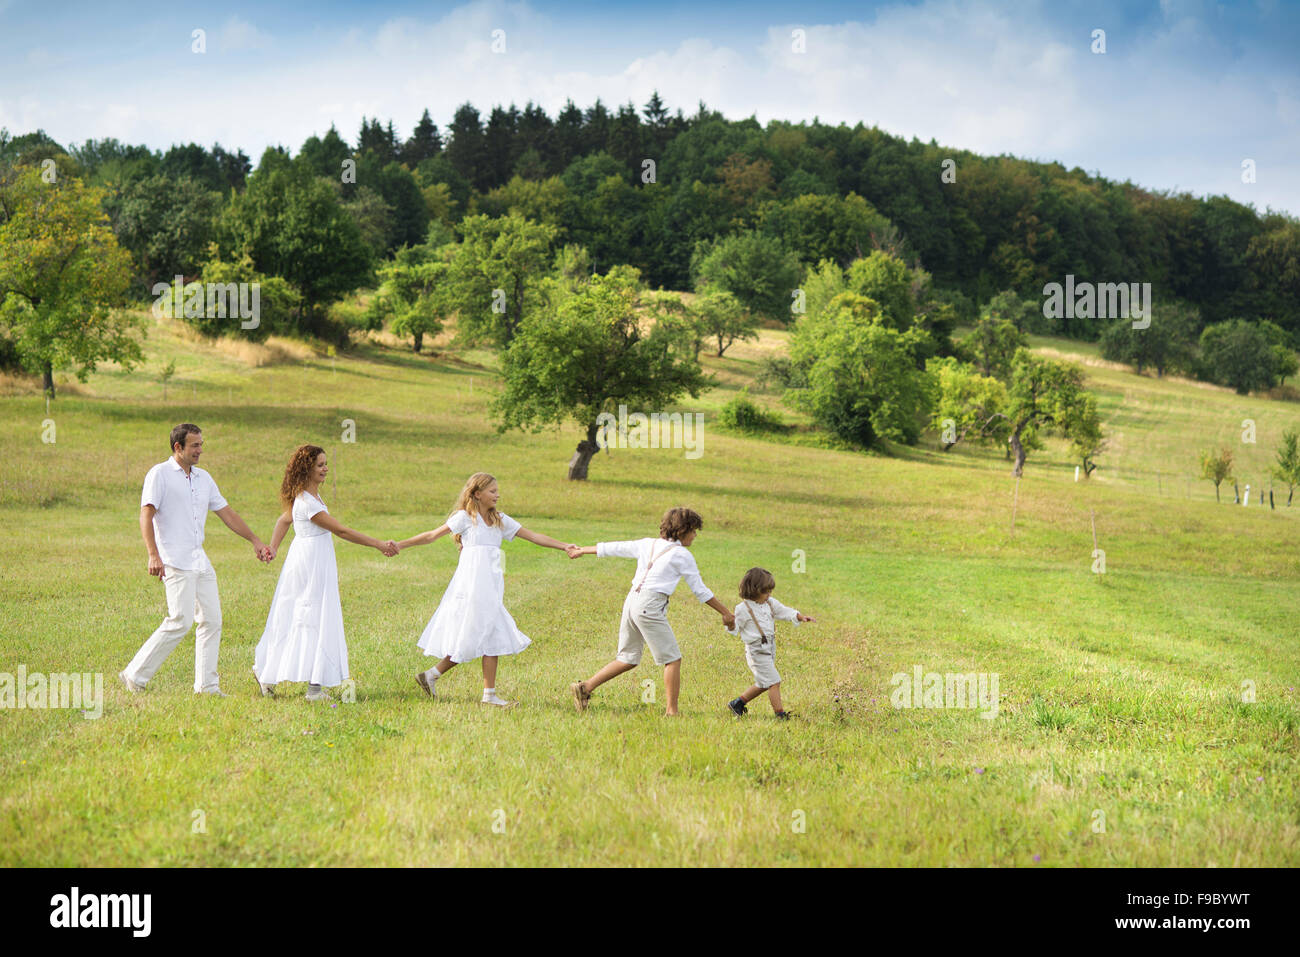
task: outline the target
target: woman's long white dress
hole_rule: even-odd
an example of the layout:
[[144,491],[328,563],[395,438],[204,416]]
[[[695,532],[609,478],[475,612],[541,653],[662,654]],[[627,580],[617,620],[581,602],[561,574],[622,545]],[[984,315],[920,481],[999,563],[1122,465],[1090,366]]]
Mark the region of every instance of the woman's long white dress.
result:
[[460,509],[446,521],[453,533],[460,534],[462,547],[457,568],[438,606],[417,644],[427,655],[439,658],[450,656],[453,662],[462,663],[485,655],[494,656],[514,654],[529,646],[532,641],[519,630],[503,603],[504,587],[501,542],[513,539],[521,525],[507,515],[500,513],[501,527],[488,526],[480,517],[472,517]]
[[325,687],[339,686],[349,675],[347,654],[340,600],[333,534],[310,521],[312,516],[328,509],[320,499],[305,491],[295,498],[292,510],[294,536],[279,577],[264,632],[255,650],[255,669],[259,682],[273,684],[283,681],[315,683]]

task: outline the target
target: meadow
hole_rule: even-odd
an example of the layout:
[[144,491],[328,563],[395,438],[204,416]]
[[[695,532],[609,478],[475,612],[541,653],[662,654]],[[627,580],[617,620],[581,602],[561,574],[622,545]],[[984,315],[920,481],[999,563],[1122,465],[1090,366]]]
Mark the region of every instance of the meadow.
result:
[[[437,344],[422,356],[381,335],[337,356],[298,343],[212,344],[154,319],[143,366],[130,374],[106,365],[84,384],[63,381],[54,403],[11,380],[0,404],[0,671],[103,673],[106,700],[98,720],[72,710],[0,710],[0,866],[584,865],[1281,866],[1300,864],[1299,507],[1235,507],[1196,475],[1199,449],[1231,445],[1243,486],[1264,479],[1282,429],[1300,424],[1300,406],[1113,367],[1080,343],[1035,339],[1035,348],[1084,363],[1111,443],[1092,479],[1077,482],[1063,443],[1031,454],[1017,490],[1001,449],[923,444],[888,455],[833,447],[753,381],[762,355],[784,349],[782,330],[704,360],[717,386],[679,409],[706,413],[703,456],[688,460],[679,448],[599,452],[585,484],[565,480],[578,429],[498,434],[489,419],[494,356]],[[662,672],[650,662],[599,689],[588,713],[576,714],[566,688],[612,658],[632,562],[567,557],[518,541],[506,546],[506,604],[534,646],[501,664],[497,688],[520,705],[504,712],[480,707],[477,665],[457,667],[428,701],[413,680],[428,663],[414,644],[455,567],[456,547],[446,540],[390,558],[340,541],[336,546],[356,699],[307,704],[298,685],[263,700],[249,670],[285,550],[269,568],[212,516],[205,545],[218,572],[224,617],[221,700],[192,695],[193,638],[181,643],[142,695],[129,696],[115,677],[166,612],[161,586],[148,576],[137,521],[141,481],[180,420],[204,427],[203,462],[231,504],[269,541],[284,460],[303,441],[326,447],[332,471],[323,496],[343,523],[381,537],[404,538],[442,523],[468,473],[489,470],[500,481],[502,508],[529,528],[579,544],[654,535],[665,508],[689,504],[706,522],[693,548],[707,584],[730,605],[747,567],[772,569],[778,599],[819,620],[778,630],[778,665],[792,722],[777,722],[762,698],[738,721],[725,705],[750,683],[740,644],[680,586],[668,609],[684,653],[681,719],[663,717]],[[893,708],[891,676],[923,672],[998,674],[997,717],[966,708]],[[730,433],[715,425],[717,409],[744,387],[793,427],[779,437]],[[174,358],[177,374],[164,387],[157,372]],[[1243,419],[1254,421],[1256,443],[1242,442]],[[1106,571],[1094,573],[1094,528]]]

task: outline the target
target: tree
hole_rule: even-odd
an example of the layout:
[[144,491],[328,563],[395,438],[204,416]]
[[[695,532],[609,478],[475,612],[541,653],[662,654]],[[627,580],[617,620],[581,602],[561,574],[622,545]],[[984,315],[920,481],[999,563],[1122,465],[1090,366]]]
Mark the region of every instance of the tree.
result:
[[776,239],[753,231],[723,237],[711,243],[698,244],[690,266],[696,289],[711,287],[729,292],[751,313],[785,322],[789,321],[792,295],[798,285],[800,270],[797,258]]
[[1116,319],[1102,331],[1101,350],[1103,358],[1133,364],[1140,375],[1144,367],[1154,367],[1159,378],[1167,371],[1190,371],[1195,364],[1196,328],[1200,319],[1193,308],[1180,304],[1160,304],[1152,307],[1149,327],[1135,329],[1131,318]]
[[220,196],[189,177],[178,179],[159,174],[133,183],[124,190],[119,207],[115,231],[120,244],[132,253],[147,285],[151,286],[158,278],[168,282],[176,275],[194,276],[205,257],[220,207]]
[[1090,394],[1085,394],[1080,403],[1072,407],[1062,429],[1071,439],[1071,454],[1080,461],[1086,480],[1098,466],[1094,460],[1109,444],[1102,434],[1096,406],[1096,397]]
[[614,270],[596,277],[562,302],[554,314],[526,318],[502,359],[504,387],[493,407],[500,432],[513,427],[535,430],[573,420],[586,431],[568,467],[570,480],[586,479],[590,460],[598,448],[596,441],[600,413],[616,414],[620,403],[634,409],[661,409],[687,394],[696,399],[708,381],[697,362],[690,357],[690,343],[680,327],[658,322],[645,334],[637,313],[640,292],[633,270]]
[[222,250],[232,260],[247,252],[258,272],[284,277],[298,289],[302,302],[302,317],[310,329],[315,327],[316,307],[332,301],[363,284],[370,277],[370,252],[355,221],[344,209],[335,183],[314,176],[308,166],[279,159],[269,149],[243,194],[234,197],[226,212]]
[[[292,331],[294,327],[292,311],[297,299],[296,293],[282,277],[261,275],[253,267],[251,258],[245,255],[235,262],[224,262],[215,254],[202,266],[202,282],[219,284],[229,290],[223,300],[216,300],[211,310],[206,308],[197,316],[182,314],[177,316],[206,336],[215,337],[228,333],[244,336],[254,341],[262,341],[272,334]],[[242,283],[251,288],[255,283],[258,291],[257,325],[248,329],[243,328],[244,321],[237,307],[247,302],[238,286]],[[164,314],[172,315],[170,302]],[[215,315],[218,311],[226,313],[221,316]],[[230,284],[235,284],[235,290],[230,290]],[[222,307],[216,308],[218,302],[224,303]]]
[[842,268],[872,252],[872,236],[882,236],[890,225],[889,221],[860,196],[851,192],[846,196],[806,194],[787,201],[767,205],[762,214],[761,227],[764,232],[777,237],[796,254],[803,264],[811,266],[823,260],[832,260]]
[[747,312],[730,292],[705,288],[687,308],[699,324],[700,332],[705,336],[715,338],[718,346],[717,357],[721,358],[732,343],[738,340],[757,338],[757,319]]
[[54,396],[53,370],[70,367],[83,382],[101,359],[118,362],[128,370],[143,357],[135,333],[143,324],[129,313],[113,308],[123,304],[131,273],[130,255],[118,245],[101,207],[102,191],[87,187],[77,178],[46,182],[41,168],[15,166],[0,170],[0,323],[26,369],[42,374],[46,395]]
[[1277,464],[1272,470],[1273,476],[1288,486],[1288,494],[1287,505],[1291,505],[1295,487],[1300,484],[1300,444],[1298,440],[1299,436],[1295,430],[1286,430],[1283,435],[1282,445],[1276,453]]
[[1209,326],[1202,332],[1200,340],[1202,359],[1207,373],[1213,381],[1232,387],[1238,394],[1245,395],[1251,391],[1270,388],[1276,383],[1275,372],[1278,361],[1267,336],[1257,325],[1241,319],[1234,319]]
[[450,311],[443,283],[450,264],[445,259],[435,258],[434,252],[426,247],[418,246],[399,250],[393,261],[380,269],[379,274],[382,283],[372,303],[373,315],[381,319],[386,316],[392,317],[392,330],[395,335],[413,337],[413,352],[420,353],[424,335],[435,336],[440,332]]
[[403,145],[401,151],[401,162],[413,171],[421,162],[438,154],[442,148],[442,141],[436,124],[432,120],[426,107],[411,136]]
[[913,277],[902,260],[891,254],[881,250],[873,250],[868,256],[853,261],[846,272],[845,279],[847,289],[857,294],[871,299],[880,304],[884,318],[892,327],[900,331],[906,330],[912,325],[915,314],[915,303],[912,291]]
[[939,433],[943,450],[947,451],[968,436],[982,444],[991,442],[1004,446],[1011,429],[1006,415],[1007,393],[1005,385],[996,378],[980,375],[974,367],[953,357],[929,359],[926,368],[935,383],[936,401],[930,424]]
[[919,328],[901,332],[886,323],[878,302],[847,291],[835,297],[828,308],[816,314],[809,313],[798,320],[790,346],[791,379],[804,384],[786,390],[785,402],[808,412],[840,439],[871,448],[883,438],[914,445],[918,440],[931,404],[931,385],[925,372],[917,368],[917,356],[929,346],[929,336]]
[[1201,477],[1209,480],[1214,483],[1216,494],[1216,502],[1220,500],[1219,487],[1224,480],[1232,480],[1233,452],[1229,447],[1224,447],[1218,452],[1211,450],[1203,451],[1200,456]]
[[1028,430],[1051,427],[1084,446],[1088,445],[1095,429],[1099,437],[1095,400],[1091,405],[1083,388],[1083,370],[1074,364],[1036,357],[1027,348],[1020,348],[1014,355],[1008,392],[1009,406],[1007,414],[1011,425],[1010,444],[1015,460],[1013,476],[1022,476],[1027,447],[1024,437]]
[[1005,380],[1010,377],[1013,359],[1017,352],[1028,345],[1027,336],[1008,320],[984,316],[976,324],[973,330],[957,342],[959,353],[974,363],[983,375]]
[[508,346],[523,322],[541,303],[539,284],[547,271],[556,230],[553,226],[535,223],[514,214],[493,219],[482,215],[468,217],[459,225],[464,238],[456,249],[444,278],[447,303],[458,315],[458,334],[464,342],[486,341],[501,347]]
[[993,297],[983,310],[983,314],[995,320],[1011,321],[1018,331],[1026,333],[1036,331],[1042,324],[1042,316],[1040,304],[1031,299],[1023,299],[1013,290],[1003,290]]

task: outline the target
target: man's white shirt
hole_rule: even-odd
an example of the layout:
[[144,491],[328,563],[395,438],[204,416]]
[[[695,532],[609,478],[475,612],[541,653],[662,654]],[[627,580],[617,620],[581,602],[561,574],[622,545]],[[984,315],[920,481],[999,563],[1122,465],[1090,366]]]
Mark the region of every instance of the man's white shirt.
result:
[[206,570],[212,568],[203,548],[205,524],[208,512],[223,509],[227,504],[215,482],[206,471],[196,466],[192,467],[189,476],[173,457],[150,469],[145,478],[140,506],[151,505],[156,509],[153,519],[155,538],[161,560],[165,565],[184,570]]

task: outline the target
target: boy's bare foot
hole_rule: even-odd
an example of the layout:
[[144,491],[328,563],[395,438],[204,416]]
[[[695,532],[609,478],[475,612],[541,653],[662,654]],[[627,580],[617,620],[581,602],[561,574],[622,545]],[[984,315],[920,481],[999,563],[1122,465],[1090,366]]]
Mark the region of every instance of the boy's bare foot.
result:
[[592,694],[584,689],[584,683],[580,681],[571,684],[570,687],[574,700],[575,708],[579,713],[586,710]]

